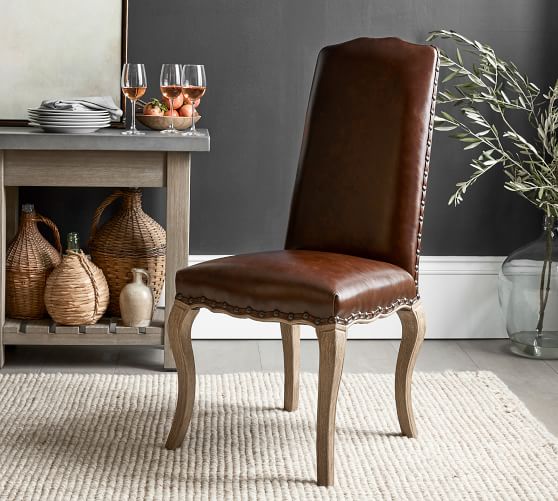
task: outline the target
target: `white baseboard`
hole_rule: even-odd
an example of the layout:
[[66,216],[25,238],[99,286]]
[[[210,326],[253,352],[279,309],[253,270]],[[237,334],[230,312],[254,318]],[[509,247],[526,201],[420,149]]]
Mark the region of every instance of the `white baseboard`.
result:
[[[497,286],[499,269],[504,257],[448,256],[422,256],[420,263],[420,283],[421,295],[427,318],[427,339],[469,339],[506,337],[505,325],[498,305]],[[202,310],[195,321],[193,332],[193,337],[197,339],[280,339],[279,329],[276,324],[235,318]],[[349,329],[349,338],[358,339],[397,339],[402,335],[398,316],[393,316],[368,324],[355,325]],[[190,265],[219,257],[206,255],[190,255]],[[316,338],[312,328],[303,325],[301,334],[303,338]]]

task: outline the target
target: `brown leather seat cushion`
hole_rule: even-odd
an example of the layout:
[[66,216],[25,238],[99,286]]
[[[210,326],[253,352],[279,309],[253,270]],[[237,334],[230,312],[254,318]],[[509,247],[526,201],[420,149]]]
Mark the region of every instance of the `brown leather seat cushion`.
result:
[[212,260],[179,271],[176,276],[177,293],[182,300],[194,299],[195,303],[203,302],[218,309],[227,309],[229,312],[264,317],[302,318],[333,322],[332,316],[345,320],[353,314],[369,312],[377,315],[379,307],[390,309],[399,301],[414,299],[416,294],[414,279],[408,272],[395,265],[359,257],[326,252],[306,250],[282,250],[240,255]]

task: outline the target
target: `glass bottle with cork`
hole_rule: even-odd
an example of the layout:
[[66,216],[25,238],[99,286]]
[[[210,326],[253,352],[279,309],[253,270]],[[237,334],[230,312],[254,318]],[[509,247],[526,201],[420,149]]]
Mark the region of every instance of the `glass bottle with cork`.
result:
[[74,252],[79,253],[80,251],[80,243],[79,234],[76,232],[71,232],[67,234],[67,252]]

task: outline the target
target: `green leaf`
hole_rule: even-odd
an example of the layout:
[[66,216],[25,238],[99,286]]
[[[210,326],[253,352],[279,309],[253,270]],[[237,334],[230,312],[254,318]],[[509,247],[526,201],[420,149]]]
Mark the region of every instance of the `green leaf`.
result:
[[456,47],[456,53],[458,62],[463,66],[463,60],[460,52],[458,47]]
[[451,80],[457,76],[461,72],[458,70],[456,71],[455,71],[446,76],[442,81],[442,83],[445,83]]
[[444,111],[441,111],[441,116],[446,119],[446,120],[452,122],[453,124],[456,120],[453,116],[448,113]]
[[440,126],[433,128],[437,131],[443,132],[455,130],[458,127],[455,125],[451,125],[453,126]]
[[492,103],[489,103],[490,108],[497,113],[499,113],[501,112],[500,108]]
[[451,91],[445,90],[447,91],[442,91],[438,93],[438,97],[444,98],[445,99],[450,100],[456,97],[455,95],[450,92]]
[[463,132],[459,132],[461,133],[457,133],[450,136],[450,137],[461,140],[460,139],[468,136],[468,134]]

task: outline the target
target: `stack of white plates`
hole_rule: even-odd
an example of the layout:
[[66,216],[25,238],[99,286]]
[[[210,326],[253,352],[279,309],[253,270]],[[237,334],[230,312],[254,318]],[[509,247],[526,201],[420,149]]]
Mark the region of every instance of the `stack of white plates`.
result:
[[94,132],[102,128],[109,127],[111,121],[109,111],[85,110],[81,111],[35,108],[29,108],[28,113],[30,120],[29,125],[41,128],[48,132],[54,132],[76,134]]

